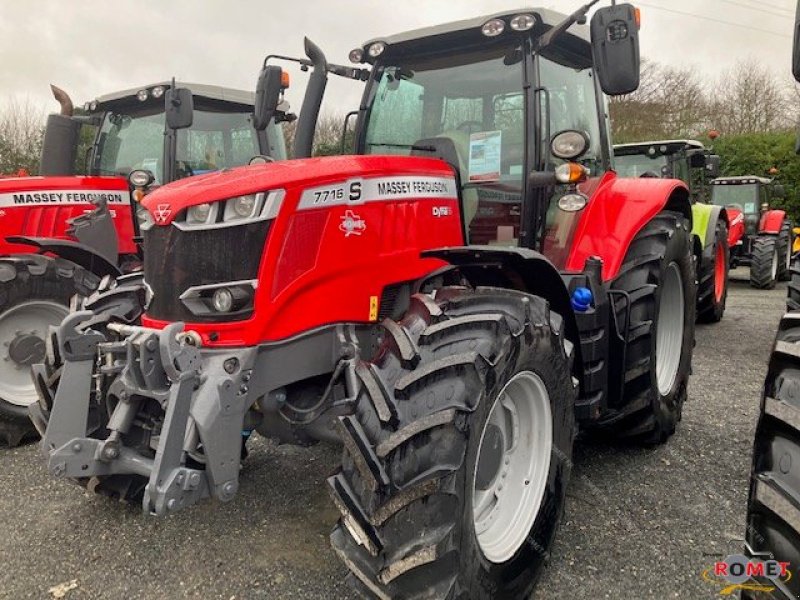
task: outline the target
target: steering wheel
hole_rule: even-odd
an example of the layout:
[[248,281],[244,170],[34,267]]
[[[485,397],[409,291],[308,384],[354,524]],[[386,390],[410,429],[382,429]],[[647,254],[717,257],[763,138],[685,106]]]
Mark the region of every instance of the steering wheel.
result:
[[455,128],[458,130],[470,134],[474,131],[480,131],[483,127],[483,123],[478,121],[473,121],[469,120],[461,123]]
[[254,156],[248,161],[248,165],[260,164],[264,164],[268,163],[275,162],[275,158],[265,155],[259,154]]

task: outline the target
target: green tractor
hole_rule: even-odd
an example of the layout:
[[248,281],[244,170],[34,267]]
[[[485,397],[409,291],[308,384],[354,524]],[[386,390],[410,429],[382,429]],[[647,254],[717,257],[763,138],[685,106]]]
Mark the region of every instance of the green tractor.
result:
[[682,180],[689,188],[692,202],[694,243],[697,260],[698,287],[697,300],[697,318],[698,322],[713,323],[720,321],[725,309],[728,287],[727,283],[730,263],[729,229],[730,223],[727,211],[724,207],[710,204],[711,181],[719,175],[720,158],[700,142],[692,140],[662,140],[614,145],[615,169],[620,177],[656,177]]

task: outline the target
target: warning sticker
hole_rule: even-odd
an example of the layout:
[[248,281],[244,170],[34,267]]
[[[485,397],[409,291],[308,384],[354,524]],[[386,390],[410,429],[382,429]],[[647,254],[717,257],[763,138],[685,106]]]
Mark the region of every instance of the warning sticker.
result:
[[469,182],[477,182],[496,181],[500,179],[501,171],[502,131],[491,131],[487,132],[477,132],[470,135],[469,164]]
[[96,190],[88,192],[84,190],[64,190],[42,191],[38,190],[25,192],[0,194],[0,207],[6,208],[29,205],[55,205],[86,204],[100,201],[104,198],[108,204],[120,204],[129,202],[128,192]]

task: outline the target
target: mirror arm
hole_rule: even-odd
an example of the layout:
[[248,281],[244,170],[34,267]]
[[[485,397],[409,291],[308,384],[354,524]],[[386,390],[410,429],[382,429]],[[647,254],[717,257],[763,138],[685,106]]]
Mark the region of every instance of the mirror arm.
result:
[[574,12],[561,22],[553,27],[539,38],[536,49],[537,52],[550,45],[554,40],[565,32],[570,27],[584,18],[592,7],[601,0],[593,0]]

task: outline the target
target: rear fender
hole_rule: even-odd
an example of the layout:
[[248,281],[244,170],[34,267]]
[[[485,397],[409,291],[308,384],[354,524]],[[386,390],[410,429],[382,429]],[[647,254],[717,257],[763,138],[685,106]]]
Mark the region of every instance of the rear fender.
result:
[[580,353],[580,340],[576,319],[571,305],[569,292],[558,270],[544,255],[526,248],[511,247],[505,248],[490,246],[469,246],[438,249],[423,252],[424,257],[441,259],[457,267],[462,275],[474,286],[490,286],[517,290],[541,296],[549,302],[551,308],[564,318],[566,336],[574,345],[576,359],[574,364],[578,365],[582,364]]
[[715,240],[717,222],[721,219],[725,222],[726,226],[730,228],[730,223],[727,210],[721,206],[697,203],[692,205],[693,221],[693,228],[692,232],[701,240],[703,248],[707,248],[713,244]]
[[607,174],[581,215],[570,254],[565,267],[570,272],[581,272],[588,258],[595,256],[603,260],[602,278],[604,282],[613,279],[619,272],[631,242],[639,231],[662,210],[672,210],[683,214],[691,223],[693,219],[688,187],[680,180],[648,178],[621,178]]
[[7,241],[11,243],[36,247],[40,254],[52,254],[69,261],[100,277],[108,275],[115,278],[121,275],[119,268],[92,248],[78,242],[60,239],[17,236],[8,236]]
[[766,211],[761,217],[759,224],[759,233],[775,234],[779,234],[783,223],[786,218],[786,211],[776,209]]

